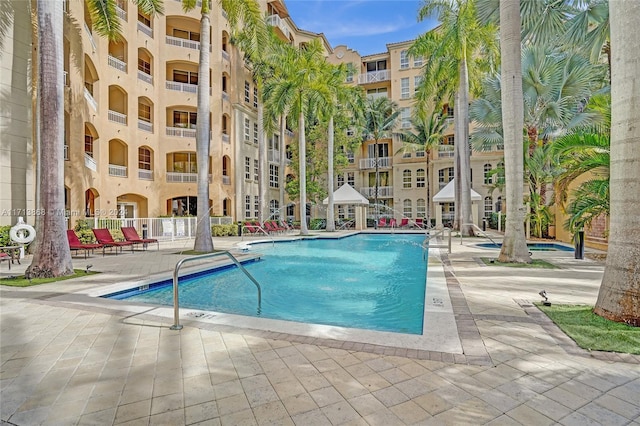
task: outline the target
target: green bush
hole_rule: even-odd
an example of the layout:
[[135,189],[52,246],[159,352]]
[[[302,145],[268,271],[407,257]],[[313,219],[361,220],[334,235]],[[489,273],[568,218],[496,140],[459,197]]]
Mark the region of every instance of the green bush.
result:
[[8,225],[4,226],[0,226],[0,246],[12,246],[13,244],[10,239],[10,233],[9,233],[12,226],[11,225]]
[[[498,213],[492,213],[489,219],[488,224],[491,229],[498,229]],[[504,231],[505,227],[506,219],[506,215],[502,213],[501,218],[501,230]]]
[[77,228],[75,232],[81,242],[85,244],[95,243],[95,237],[91,229],[82,228],[84,229],[77,230]]
[[[82,243],[96,243],[95,237],[92,230],[93,228],[94,221],[90,219],[79,220],[76,224],[75,229],[76,234]],[[114,241],[126,241],[120,229],[109,229]]]
[[326,226],[326,220],[324,219],[312,219],[310,220],[309,229],[312,230],[317,230],[324,229]]
[[212,236],[216,237],[227,236],[238,236],[238,224],[231,224],[221,225],[215,224],[217,225],[212,225]]

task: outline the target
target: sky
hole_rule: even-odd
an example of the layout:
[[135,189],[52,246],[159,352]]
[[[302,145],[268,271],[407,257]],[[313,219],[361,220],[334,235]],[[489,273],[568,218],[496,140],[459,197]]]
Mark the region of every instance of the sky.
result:
[[300,29],[320,33],[324,33],[332,47],[344,44],[364,55],[385,52],[387,43],[392,43],[415,39],[419,35],[435,27],[437,23],[434,19],[417,22],[417,14],[421,1],[417,0],[284,0],[292,19]]

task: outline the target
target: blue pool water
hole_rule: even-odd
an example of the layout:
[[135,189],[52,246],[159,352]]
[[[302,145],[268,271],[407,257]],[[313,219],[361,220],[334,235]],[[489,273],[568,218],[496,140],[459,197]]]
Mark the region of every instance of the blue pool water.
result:
[[[553,243],[528,243],[527,246],[532,251],[574,251],[574,248],[566,246],[561,244]],[[500,243],[495,244],[493,243],[478,243],[476,246],[484,248],[501,248],[502,244]]]
[[[246,268],[262,286],[262,304],[259,316],[268,318],[329,325],[416,334],[422,333],[426,276],[426,262],[423,258],[423,235],[407,234],[379,235],[366,234],[337,239],[320,239],[252,245],[251,252],[261,252],[262,260],[245,264]],[[235,266],[204,275],[180,278],[179,295],[181,307],[253,316],[257,316],[257,292],[253,283]],[[173,305],[171,281],[145,291],[122,292],[108,297],[152,304]]]

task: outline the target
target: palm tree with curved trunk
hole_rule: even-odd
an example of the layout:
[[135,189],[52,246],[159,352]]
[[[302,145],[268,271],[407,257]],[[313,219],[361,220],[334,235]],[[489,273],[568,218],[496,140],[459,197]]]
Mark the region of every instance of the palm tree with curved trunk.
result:
[[320,40],[314,39],[302,48],[287,46],[277,54],[279,66],[274,76],[265,83],[264,95],[265,103],[265,113],[271,122],[276,122],[276,118],[286,113],[293,119],[297,121],[299,146],[298,154],[299,158],[299,202],[301,225],[300,234],[305,235],[309,234],[306,218],[307,185],[306,172],[306,131],[305,120],[307,116],[317,113],[332,100],[331,88],[327,86],[323,80],[323,75],[326,61]]
[[[39,171],[38,208],[44,210],[44,214],[36,217],[37,234],[32,262],[25,272],[26,278],[53,277],[73,274],[73,267],[66,232],[66,223],[64,199],[64,177],[63,166],[64,124],[63,41],[63,2],[40,0],[36,4],[37,34],[37,105],[36,118],[38,137],[38,166]],[[91,13],[96,33],[111,40],[116,39],[120,33],[120,22],[115,10],[115,1],[89,0],[87,4]],[[154,0],[138,0],[134,2],[146,13],[151,15],[162,12],[162,3]]]
[[460,205],[455,205],[456,213],[454,226],[458,227],[463,235],[472,235],[472,220],[469,133],[469,123],[468,108],[470,91],[476,92],[482,75],[493,68],[497,54],[497,40],[495,27],[490,24],[481,24],[476,13],[476,0],[424,0],[418,16],[419,21],[436,13],[441,26],[418,37],[409,50],[411,56],[422,56],[426,59],[419,101],[421,105],[434,99],[437,105],[448,99],[453,101],[455,110],[454,119],[455,136],[458,141],[455,145],[454,167],[456,179],[456,201],[460,200]]
[[612,112],[611,130],[610,207],[611,211],[609,243],[604,274],[594,312],[608,319],[627,323],[634,326],[640,326],[640,246],[637,242],[640,238],[640,217],[637,213],[640,209],[640,152],[640,128],[637,123],[640,112],[640,93],[635,88],[640,70],[640,33],[637,29],[637,24],[640,20],[640,3],[634,0],[617,0],[610,3],[610,19],[617,24],[611,28],[612,80],[611,92]]
[[368,97],[365,104],[364,116],[364,120],[362,132],[364,140],[374,141],[375,181],[374,206],[375,211],[374,226],[377,229],[379,217],[379,186],[380,182],[379,175],[379,158],[378,145],[381,140],[393,138],[394,133],[394,129],[397,123],[400,112],[398,105],[386,96],[376,97]]
[[[200,39],[197,99],[196,148],[197,170],[197,224],[194,250],[200,252],[213,252],[213,243],[210,224],[209,184],[210,149],[211,143],[210,100],[210,45],[210,17],[212,1],[202,0],[201,5]],[[258,33],[264,24],[260,7],[256,0],[218,0],[218,3],[227,14],[230,25],[234,31],[241,21],[245,27]],[[182,0],[183,11],[190,11],[196,8],[198,0]]]

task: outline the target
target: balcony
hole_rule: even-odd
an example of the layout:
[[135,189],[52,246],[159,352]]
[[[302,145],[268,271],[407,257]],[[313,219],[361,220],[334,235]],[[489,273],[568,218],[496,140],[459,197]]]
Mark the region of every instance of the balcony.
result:
[[200,42],[182,38],[170,36],[166,35],[166,44],[174,46],[198,50],[200,49]]
[[110,176],[121,177],[127,177],[127,168],[128,167],[119,165],[109,164],[109,174]]
[[197,90],[198,86],[194,84],[183,83],[172,81],[166,81],[166,89],[188,93],[197,93]]
[[280,151],[278,150],[277,150],[272,149],[268,150],[268,160],[269,162],[278,163],[280,162]]
[[127,20],[127,11],[126,11],[117,5],[116,6],[115,8],[117,16],[121,19],[126,22]]
[[223,50],[222,53],[222,58],[227,61],[230,61],[230,57],[229,53]]
[[222,183],[225,185],[231,185],[231,178],[232,177],[223,175],[222,178]]
[[358,84],[366,84],[373,83],[382,82],[390,80],[390,70],[378,70],[380,71],[366,72],[368,73],[358,75]]
[[138,70],[138,79],[143,81],[149,84],[153,85],[153,76],[146,73],[142,71]]
[[127,71],[127,63],[113,56],[109,55],[108,56],[108,65],[121,71],[126,73]]
[[147,180],[152,181],[154,180],[153,171],[153,170],[138,169],[138,178],[142,180]]
[[279,15],[275,14],[267,17],[267,24],[271,26],[273,26],[279,29],[288,40],[290,36],[290,32],[284,21],[281,19]]
[[[376,159],[374,158],[364,158],[360,160],[360,169],[371,169],[376,167]],[[392,157],[378,157],[378,168],[392,168]]]
[[85,163],[85,167],[86,167],[95,172],[97,172],[97,164],[95,160],[90,154],[85,152],[84,157]]
[[227,102],[231,101],[230,100],[229,94],[223,91],[222,94],[222,100]]
[[223,142],[226,143],[230,143],[230,136],[227,134],[223,133],[221,136]]
[[[166,172],[166,181],[169,183],[196,183],[198,175],[197,173],[188,173],[170,172]],[[212,181],[212,176],[210,173],[209,178],[209,183],[213,182]]]
[[137,23],[137,30],[141,32],[152,38],[153,38],[153,29],[149,27],[143,23],[139,21]]
[[438,148],[438,158],[449,158],[454,157],[454,152],[455,146],[453,145],[439,145]]
[[196,136],[196,130],[194,129],[178,127],[166,127],[166,135],[169,136],[185,138],[195,138]]
[[109,121],[124,125],[127,125],[127,115],[122,113],[111,110],[108,110],[108,119]]
[[91,29],[89,28],[86,22],[84,24],[85,31],[88,35],[89,39],[94,51],[98,48],[97,47],[94,39],[92,33]]
[[97,112],[98,108],[98,106],[97,102],[87,88],[85,86],[84,91],[84,96],[87,101],[91,106],[93,109],[93,110]]
[[[393,197],[393,186],[378,186],[378,198],[388,198]],[[368,198],[375,198],[376,187],[360,187],[360,193],[364,196]]]
[[138,120],[138,129],[151,133],[153,133],[153,123],[151,123],[147,121],[139,119]]

